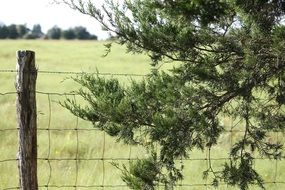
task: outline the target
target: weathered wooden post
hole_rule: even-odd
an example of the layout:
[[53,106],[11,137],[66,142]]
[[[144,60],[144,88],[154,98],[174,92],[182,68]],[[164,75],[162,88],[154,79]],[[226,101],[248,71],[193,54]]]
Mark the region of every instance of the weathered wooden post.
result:
[[17,98],[16,102],[17,112],[17,120],[19,131],[19,151],[18,156],[20,188],[22,190],[38,190],[37,171],[37,128],[36,93],[36,85],[37,71],[35,65],[35,52],[26,50],[28,51],[17,51],[17,71],[16,82]]

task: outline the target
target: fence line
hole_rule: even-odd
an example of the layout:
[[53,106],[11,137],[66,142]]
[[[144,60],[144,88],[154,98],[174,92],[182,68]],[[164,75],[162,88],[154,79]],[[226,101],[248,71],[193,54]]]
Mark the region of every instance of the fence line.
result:
[[[76,121],[73,127],[69,128],[52,128],[51,123],[53,115],[52,106],[52,102],[51,97],[58,96],[72,96],[76,102],[77,93],[66,93],[50,92],[36,91],[36,93],[47,96],[48,112],[48,123],[46,127],[38,127],[37,131],[46,131],[48,140],[47,144],[48,148],[47,154],[45,157],[41,157],[41,156],[36,159],[39,161],[46,161],[49,169],[47,170],[48,175],[47,179],[45,183],[39,184],[39,188],[47,188],[45,189],[54,188],[90,188],[98,188],[102,189],[107,188],[113,188],[118,189],[123,188],[127,188],[127,185],[117,184],[106,184],[106,162],[119,161],[127,161],[129,162],[138,159],[132,157],[132,147],[130,147],[129,154],[127,157],[106,157],[105,153],[106,147],[106,142],[105,131],[103,134],[103,148],[100,157],[88,158],[81,157],[79,154],[80,136],[79,132],[84,131],[99,131],[99,129],[93,128],[79,128],[79,119],[80,118],[76,117]],[[52,151],[51,144],[52,140],[51,133],[52,131],[63,132],[75,132],[75,153],[74,157],[61,157],[57,158],[51,156]],[[101,184],[91,185],[83,185],[79,183],[80,161],[101,161],[102,167],[102,179]],[[53,175],[53,171],[52,162],[60,162],[64,161],[74,161],[75,167],[75,178],[73,184],[62,185],[58,184],[51,184],[51,180]],[[277,177],[278,173],[278,165],[279,161],[277,159],[275,162],[273,176],[274,176],[272,181],[265,181],[264,184],[285,184],[285,181],[278,181]],[[176,185],[176,187],[204,187],[206,188],[213,185],[206,180],[206,183],[189,184],[181,182]],[[77,74],[81,74],[84,72],[69,72],[47,71],[38,71],[38,73],[55,74],[64,75]],[[230,130],[226,130],[225,132],[230,134],[230,140],[232,145],[233,133],[244,132],[241,130],[233,129],[241,122],[239,121],[232,125]],[[126,74],[98,73],[96,74],[102,75],[115,76],[138,77],[146,76],[147,75]],[[209,154],[204,157],[198,158],[190,158],[178,159],[177,161],[209,161]],[[15,162],[15,165],[18,161],[18,158],[9,158],[5,159],[0,159],[0,164],[10,162]],[[20,129],[16,128],[3,128],[1,125],[0,132],[0,136],[2,132],[17,131]],[[0,92],[0,96],[5,96],[16,95],[18,92]],[[210,160],[217,161],[224,161],[229,160],[229,157],[220,157],[216,158],[214,157]],[[4,190],[20,189],[19,185],[12,187],[3,187]],[[0,70],[0,73],[16,73],[16,70]],[[253,160],[270,160],[267,158],[257,157]],[[277,141],[279,137],[279,132],[273,132],[277,135],[275,137]],[[225,185],[227,184],[221,183],[219,185]],[[285,155],[281,158],[284,159]]]

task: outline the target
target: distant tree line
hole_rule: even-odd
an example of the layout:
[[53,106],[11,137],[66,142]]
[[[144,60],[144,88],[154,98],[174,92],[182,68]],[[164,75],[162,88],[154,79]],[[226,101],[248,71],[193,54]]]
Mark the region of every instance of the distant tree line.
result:
[[65,30],[60,28],[57,26],[55,26],[48,30],[46,34],[42,32],[41,25],[37,24],[36,24],[31,28],[33,29],[29,29],[26,25],[22,24],[19,25],[13,24],[7,26],[3,24],[1,25],[0,26],[0,39],[65,39],[70,40],[74,39],[85,40],[97,40],[97,36],[89,33],[85,27],[79,26],[78,26],[71,28]]

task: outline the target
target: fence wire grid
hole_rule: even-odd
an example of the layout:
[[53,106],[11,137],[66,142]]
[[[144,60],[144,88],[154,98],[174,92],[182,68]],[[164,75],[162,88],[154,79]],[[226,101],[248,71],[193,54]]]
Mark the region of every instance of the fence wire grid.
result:
[[[120,179],[120,172],[110,163],[115,162],[121,164],[130,164],[131,161],[136,160],[144,154],[141,148],[129,146],[118,143],[107,136],[105,132],[99,131],[77,117],[68,114],[70,121],[66,124],[62,122],[60,117],[61,112],[66,112],[63,107],[61,110],[55,109],[61,98],[72,97],[77,102],[77,96],[75,93],[49,92],[37,91],[36,94],[41,97],[37,99],[37,104],[43,105],[38,108],[38,167],[39,189],[128,189],[127,185]],[[0,189],[7,190],[20,189],[18,182],[18,173],[17,169],[18,165],[17,153],[18,145],[18,130],[16,127],[16,118],[5,118],[6,114],[15,113],[10,109],[16,109],[14,103],[17,92],[0,92],[0,102],[3,106],[0,110],[1,119],[0,124]],[[202,174],[208,167],[210,156],[206,151],[201,153],[194,153],[187,159],[176,160],[182,165],[185,165],[184,173],[185,179],[176,185],[176,189],[212,189],[212,184],[209,178],[202,179]],[[285,189],[285,172],[284,155],[282,160],[270,160],[266,158],[256,157],[254,162],[256,167],[260,167],[260,163],[269,165],[267,169],[262,168],[265,179],[264,184],[271,189]],[[233,140],[237,134],[244,131],[237,129],[241,121],[232,121],[230,129],[225,132],[230,145],[233,145]],[[107,76],[140,77],[144,77],[147,75],[120,73],[97,73],[98,75]],[[37,73],[57,75],[72,75],[81,74],[84,72],[39,71]],[[216,156],[211,155],[211,162],[223,163],[229,159],[228,155]],[[275,132],[272,135],[275,141],[285,140],[281,132]],[[15,73],[18,71],[6,69],[7,70],[0,70],[0,74],[9,73]],[[218,189],[232,189],[225,184],[221,183]],[[5,125],[7,120],[12,120],[12,124]],[[163,185],[158,185],[158,189],[163,189]],[[224,148],[218,146],[217,152]],[[41,111],[42,107],[46,107],[46,111]],[[201,173],[197,175],[195,168]],[[190,171],[194,167],[194,172]],[[39,102],[40,99],[44,103]]]

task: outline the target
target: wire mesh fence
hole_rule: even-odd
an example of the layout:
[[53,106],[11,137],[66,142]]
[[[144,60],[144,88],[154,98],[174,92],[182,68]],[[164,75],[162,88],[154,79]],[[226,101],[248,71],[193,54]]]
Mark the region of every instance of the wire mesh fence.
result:
[[[141,147],[129,146],[116,141],[103,132],[93,128],[91,124],[80,119],[72,115],[64,108],[60,106],[59,102],[67,98],[72,98],[76,101],[81,101],[75,93],[69,92],[53,92],[37,91],[38,123],[38,167],[39,189],[129,189],[120,177],[120,172],[112,164],[112,162],[128,165],[132,161],[143,157],[148,153]],[[177,160],[177,164],[184,165],[183,173],[185,178],[176,185],[176,189],[212,189],[212,182],[210,178],[203,178],[202,172],[209,168],[209,160],[217,166],[221,167],[223,163],[229,160],[228,151],[235,139],[243,132],[240,128],[241,120],[237,121],[226,118],[221,120],[225,125],[229,126],[221,138],[218,146],[213,148],[211,156],[207,151],[202,152],[194,150],[187,159],[183,159]],[[1,117],[0,126],[0,189],[8,190],[11,189],[19,189],[17,154],[18,150],[18,141],[17,143],[18,130],[16,126],[15,105],[15,99],[17,92],[0,92],[0,101],[1,105],[0,112]],[[285,189],[285,164],[284,160],[271,160],[261,157],[255,157],[254,162],[256,169],[261,172],[265,180],[265,186],[269,189]],[[81,72],[38,71],[39,74],[61,75],[65,77],[70,75],[83,74]],[[131,74],[97,73],[98,75],[114,77],[145,77],[145,75]],[[284,135],[280,132],[272,132],[269,138],[273,141],[280,141],[284,142]],[[15,70],[0,70],[0,74],[12,74],[16,72]],[[221,182],[219,189],[234,189]],[[158,189],[163,189],[163,185],[158,185]]]

